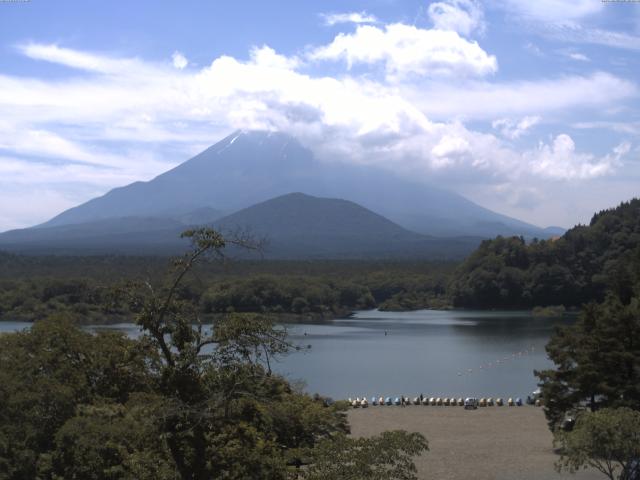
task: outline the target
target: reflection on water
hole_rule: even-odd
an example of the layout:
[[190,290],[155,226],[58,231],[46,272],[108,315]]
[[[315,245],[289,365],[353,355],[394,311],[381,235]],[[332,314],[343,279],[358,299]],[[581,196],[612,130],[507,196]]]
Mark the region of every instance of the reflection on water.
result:
[[[451,311],[380,312],[376,310],[356,312],[352,317],[316,324],[296,324],[286,326],[294,343],[312,346],[311,351],[292,354],[279,360],[274,368],[292,380],[302,379],[306,382],[308,391],[339,398],[350,396],[424,395],[429,396],[520,396],[524,397],[537,387],[533,371],[551,366],[544,349],[555,325],[571,323],[569,319],[536,318],[525,312]],[[140,336],[139,328],[131,323],[86,327],[90,330],[117,329],[132,337]],[[30,326],[20,322],[0,322],[0,331],[14,331]]]

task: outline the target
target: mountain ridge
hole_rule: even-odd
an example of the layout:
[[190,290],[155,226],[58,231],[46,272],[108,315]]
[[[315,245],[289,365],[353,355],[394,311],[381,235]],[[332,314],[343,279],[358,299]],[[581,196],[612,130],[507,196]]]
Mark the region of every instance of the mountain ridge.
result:
[[490,211],[453,192],[401,178],[391,172],[377,168],[336,162],[321,162],[295,138],[280,132],[248,131],[236,131],[192,158],[146,182],[137,182],[114,189],[101,196],[61,213],[38,227],[79,223],[112,217],[135,216],[172,217],[206,207],[225,212],[234,212],[266,200],[292,192],[301,192],[323,198],[341,198],[353,201],[392,220],[407,229],[424,234],[438,236],[477,236],[492,237],[499,234],[541,238],[552,236],[542,228]]
[[[429,237],[407,230],[384,217],[348,200],[316,197],[297,192],[263,201],[207,224],[227,234],[240,230],[259,238],[267,238],[268,245],[261,255],[274,259],[321,259],[422,258],[459,259],[472,251],[482,240],[478,237],[446,238]],[[101,254],[105,253],[148,254],[177,254],[186,248],[187,242],[179,237],[183,230],[197,226],[174,219],[147,217],[123,217],[119,219],[104,219],[78,224],[53,226],[19,230],[0,234],[0,248],[19,253],[68,253]],[[234,254],[248,255],[235,250]]]

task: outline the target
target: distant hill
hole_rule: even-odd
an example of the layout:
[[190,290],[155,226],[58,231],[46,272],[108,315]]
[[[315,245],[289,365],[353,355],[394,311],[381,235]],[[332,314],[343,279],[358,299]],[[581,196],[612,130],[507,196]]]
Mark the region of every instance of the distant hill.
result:
[[556,305],[577,306],[590,301],[602,301],[607,291],[614,291],[622,300],[629,299],[633,294],[640,295],[640,199],[634,199],[615,208],[596,213],[588,226],[579,225],[569,230],[559,238],[527,244],[519,238],[499,238],[482,242],[481,246],[457,269],[450,293],[456,306],[498,308],[511,308]]
[[[348,199],[382,215],[405,228],[423,234],[438,236],[475,236],[492,237],[499,234],[546,238],[552,235],[543,229],[488,210],[455,193],[423,183],[396,176],[392,172],[374,167],[336,162],[320,161],[294,138],[282,133],[255,131],[238,131],[180,165],[147,182],[138,182],[112,190],[106,194],[64,212],[40,226],[48,227],[83,223],[112,218],[133,217],[175,218],[204,208],[222,212],[231,213],[269,199],[293,192],[301,192],[319,197]],[[210,214],[191,219],[195,224],[212,220]]]
[[[319,198],[299,193],[292,193],[248,207],[209,224],[224,232],[247,231],[256,237],[268,239],[263,255],[267,258],[321,258],[325,259],[354,258],[421,258],[460,259],[473,250],[482,241],[479,237],[443,238],[429,237],[408,231],[387,219],[352,202],[343,200]],[[140,217],[127,217],[115,219],[105,219],[83,223],[18,230],[0,234],[0,249],[24,253],[94,254],[113,253],[136,254],[177,254],[186,247],[186,242],[179,238],[180,232],[197,223],[185,223],[198,217],[197,213],[181,215],[182,221],[168,218]],[[216,212],[205,212],[214,216]]]
[[451,238],[445,239],[421,235],[407,230],[385,218],[355,203],[346,200],[318,198],[300,193],[292,193],[269,200],[239,211],[216,222],[214,226],[222,231],[247,228],[258,236],[263,236],[269,239],[266,253],[268,257],[289,258],[307,257],[316,258],[362,258],[381,257],[461,258],[478,245],[480,238]]

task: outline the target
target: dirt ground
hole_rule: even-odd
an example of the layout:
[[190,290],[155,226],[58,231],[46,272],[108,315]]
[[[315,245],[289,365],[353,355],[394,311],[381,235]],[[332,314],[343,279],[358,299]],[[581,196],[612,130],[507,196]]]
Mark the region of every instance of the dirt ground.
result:
[[539,480],[556,479],[594,480],[606,478],[594,470],[583,471],[573,475],[568,473],[558,474],[553,467],[558,457],[552,450],[552,436],[547,427],[542,409],[533,406],[511,407],[488,407],[469,410],[460,407],[406,406],[371,406],[365,409],[353,409],[348,413],[353,436],[371,436],[386,430],[400,429],[419,432],[425,435],[429,443],[429,451],[415,460],[420,479],[455,480],[459,479],[490,480]]

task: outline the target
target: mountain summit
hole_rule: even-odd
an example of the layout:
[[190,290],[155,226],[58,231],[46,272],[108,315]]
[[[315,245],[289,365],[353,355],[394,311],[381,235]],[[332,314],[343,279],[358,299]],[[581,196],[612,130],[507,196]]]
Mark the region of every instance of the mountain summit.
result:
[[387,218],[405,228],[423,234],[439,236],[459,236],[464,235],[490,237],[500,234],[548,237],[550,233],[540,228],[488,210],[455,193],[399,177],[388,171],[374,167],[334,162],[322,162],[294,138],[283,133],[256,131],[237,131],[189,160],[147,182],[137,182],[112,190],[106,194],[62,213],[39,227],[52,227],[122,217],[143,217],[178,218],[207,207],[228,214],[261,202],[293,192],[300,192],[319,197],[348,199]]

